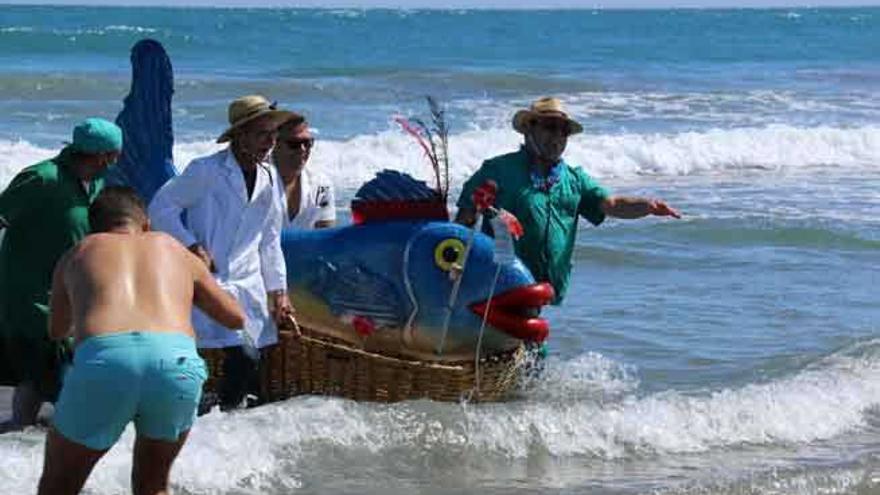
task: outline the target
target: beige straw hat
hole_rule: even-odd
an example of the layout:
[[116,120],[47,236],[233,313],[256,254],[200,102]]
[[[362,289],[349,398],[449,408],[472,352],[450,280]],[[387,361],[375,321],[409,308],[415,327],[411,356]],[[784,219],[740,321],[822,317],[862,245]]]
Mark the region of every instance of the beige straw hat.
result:
[[265,97],[258,95],[249,95],[238,98],[229,105],[228,114],[229,127],[223,132],[217,140],[217,143],[223,143],[229,141],[231,133],[239,127],[257,118],[264,116],[269,116],[276,120],[279,126],[285,121],[295,115],[291,112],[276,109],[275,103],[270,103]]
[[579,133],[583,131],[582,125],[572,118],[569,115],[564,109],[562,103],[558,98],[550,97],[542,97],[532,103],[528,109],[519,110],[513,117],[513,128],[520,133],[525,133],[528,129],[528,125],[537,118],[546,117],[554,117],[563,119],[567,121],[570,127],[569,135]]

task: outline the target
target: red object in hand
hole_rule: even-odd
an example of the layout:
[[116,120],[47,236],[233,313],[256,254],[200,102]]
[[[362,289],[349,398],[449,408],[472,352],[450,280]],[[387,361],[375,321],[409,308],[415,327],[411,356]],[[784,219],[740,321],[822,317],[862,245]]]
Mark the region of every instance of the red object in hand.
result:
[[352,324],[356,333],[363,337],[367,337],[371,335],[375,332],[375,324],[370,318],[362,316],[355,316],[352,320]]
[[511,213],[503,209],[501,209],[498,214],[499,218],[505,225],[512,238],[516,240],[520,239],[524,234],[524,229],[516,217]]
[[496,198],[498,186],[493,180],[488,180],[483,184],[476,188],[472,194],[472,200],[477,211],[483,211],[494,205]]

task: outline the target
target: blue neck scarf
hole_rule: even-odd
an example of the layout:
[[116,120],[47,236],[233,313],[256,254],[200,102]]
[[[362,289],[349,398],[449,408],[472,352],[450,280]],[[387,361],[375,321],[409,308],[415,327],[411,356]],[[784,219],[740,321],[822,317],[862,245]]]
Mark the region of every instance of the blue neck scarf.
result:
[[545,193],[550,191],[555,184],[558,183],[561,177],[562,169],[562,160],[553,165],[546,176],[541,173],[540,171],[533,169],[530,174],[531,181],[534,188]]

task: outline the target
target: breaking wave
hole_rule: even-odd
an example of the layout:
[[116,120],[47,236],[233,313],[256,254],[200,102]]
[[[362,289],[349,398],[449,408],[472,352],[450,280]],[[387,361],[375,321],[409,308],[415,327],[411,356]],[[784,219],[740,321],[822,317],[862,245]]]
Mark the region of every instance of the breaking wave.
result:
[[[744,172],[788,172],[821,173],[830,168],[862,169],[877,170],[880,166],[880,127],[872,126],[849,128],[822,127],[806,128],[779,125],[760,128],[722,129],[672,134],[608,134],[576,136],[570,141],[566,156],[570,163],[582,165],[593,175],[601,178],[614,177],[716,175],[735,175]],[[410,138],[394,129],[374,134],[362,135],[346,140],[322,140],[317,144],[310,167],[324,175],[342,190],[352,190],[384,168],[395,168],[424,179],[430,178],[430,170],[420,151]],[[506,129],[468,131],[452,136],[450,142],[452,183],[459,186],[487,157],[515,150],[519,144],[519,136]],[[0,140],[0,184],[5,185],[20,168],[53,155],[57,150],[42,148],[25,141]],[[192,158],[220,149],[212,140],[178,143],[175,147],[175,163],[182,169]]]
[[[764,383],[753,383],[740,388],[686,393],[672,390],[641,396],[633,371],[592,352],[567,361],[550,362],[550,369],[534,390],[514,402],[487,405],[445,404],[422,401],[385,405],[359,403],[338,399],[305,397],[234,414],[212,413],[199,419],[171,477],[190,493],[289,491],[300,486],[315,462],[328,468],[383,471],[392,468],[405,478],[440,462],[473,466],[521,461],[548,455],[550,459],[649,459],[669,456],[726,455],[756,447],[784,449],[829,440],[846,433],[871,432],[871,418],[880,406],[880,341],[873,340],[842,349],[784,377]],[[14,493],[28,492],[35,485],[41,466],[43,433],[34,430],[0,437],[0,452],[6,461],[0,466],[0,476]],[[101,463],[87,486],[95,493],[118,493],[127,490],[134,431],[129,428],[121,441]]]

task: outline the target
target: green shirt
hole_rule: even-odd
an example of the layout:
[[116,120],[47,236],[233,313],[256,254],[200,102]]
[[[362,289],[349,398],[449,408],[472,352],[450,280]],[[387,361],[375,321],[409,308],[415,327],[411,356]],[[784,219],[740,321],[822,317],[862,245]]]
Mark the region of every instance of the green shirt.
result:
[[557,181],[547,192],[533,186],[528,155],[524,149],[492,158],[486,161],[465,184],[457,204],[460,207],[474,208],[471,197],[475,188],[492,179],[499,186],[495,205],[508,211],[517,217],[524,229],[524,234],[515,244],[516,253],[530,270],[537,280],[551,282],[556,292],[555,304],[559,304],[564,297],[568,287],[572,265],[571,261],[577,230],[579,214],[595,225],[599,225],[605,217],[600,204],[610,194],[581,169],[562,162],[556,166],[562,167]]
[[98,178],[84,185],[69,169],[68,153],[62,152],[59,156],[28,167],[15,176],[9,186],[0,195],[0,215],[7,226],[0,253],[0,337],[24,338],[40,341],[48,335],[47,306],[53,270],[58,259],[89,232],[88,213],[89,204],[103,187],[103,179]]

